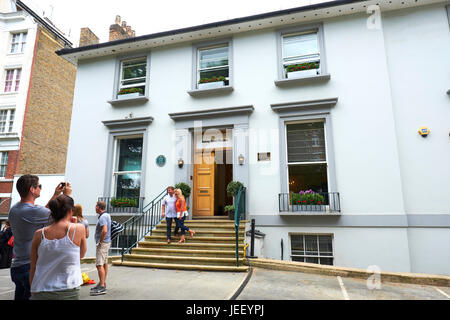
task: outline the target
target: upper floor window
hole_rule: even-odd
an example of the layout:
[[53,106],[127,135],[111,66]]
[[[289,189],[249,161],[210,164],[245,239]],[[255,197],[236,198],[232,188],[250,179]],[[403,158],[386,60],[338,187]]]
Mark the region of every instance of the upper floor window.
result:
[[1,152],[0,153],[0,178],[4,178],[6,176],[6,172],[8,159],[8,152],[3,151]]
[[13,126],[14,121],[15,111],[14,109],[2,109],[4,110],[0,110],[0,133],[8,133],[12,132]]
[[301,76],[311,76],[320,74],[321,69],[320,46],[318,32],[316,29],[293,34],[286,34],[282,36],[282,65],[285,78],[291,78]]
[[26,43],[27,33],[14,33],[16,34],[12,34],[11,44],[11,48],[10,53],[23,53],[25,48]]
[[19,90],[20,79],[21,75],[21,69],[19,68],[17,69],[7,69],[6,72],[5,83],[4,92],[15,92]]
[[229,57],[229,47],[228,43],[205,48],[199,48],[197,55],[198,59],[197,64],[197,80],[198,88],[215,87],[225,86],[229,85],[230,76]]
[[139,92],[140,95],[145,95],[146,88],[147,62],[147,58],[145,57],[129,60],[123,60],[121,63],[121,67],[119,89],[119,95]]

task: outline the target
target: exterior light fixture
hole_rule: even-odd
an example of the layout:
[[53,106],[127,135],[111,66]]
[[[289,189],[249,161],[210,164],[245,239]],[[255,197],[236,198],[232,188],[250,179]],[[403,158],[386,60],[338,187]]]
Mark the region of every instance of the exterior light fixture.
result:
[[244,157],[241,153],[238,157],[238,161],[239,165],[243,165],[244,163],[245,158]]
[[178,164],[179,168],[182,168],[184,164],[183,158],[182,160],[181,157],[178,161]]

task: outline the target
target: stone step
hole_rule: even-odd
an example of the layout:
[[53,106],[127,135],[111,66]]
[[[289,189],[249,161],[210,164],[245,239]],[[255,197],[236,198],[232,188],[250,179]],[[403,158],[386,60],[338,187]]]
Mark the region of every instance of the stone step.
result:
[[[189,223],[185,223],[185,226],[189,227],[191,229],[196,230],[194,231],[206,229],[211,230],[227,230],[234,231],[235,229],[235,225],[233,224],[226,224],[221,225],[217,224],[203,224]],[[158,224],[155,229],[161,229],[166,230],[168,226],[164,223],[165,224]],[[245,230],[245,225],[241,224],[239,227],[239,230]],[[172,223],[172,231],[175,227],[175,223]]]
[[[224,237],[214,236],[213,237],[209,236],[199,236],[195,235],[194,237],[187,236],[186,239],[186,243],[218,243],[235,244],[236,240],[235,236],[228,236]],[[160,242],[163,241],[167,241],[167,238],[165,234],[163,235],[157,235],[145,236],[145,241],[156,241]],[[180,240],[180,236],[172,236],[171,239],[172,243]],[[242,241],[244,240],[244,237],[239,237],[239,240]]]
[[[193,230],[195,231],[195,235],[191,238],[190,233],[186,232],[185,237],[191,239],[195,237],[235,237],[236,231],[220,230],[217,231],[208,229],[203,230],[201,229],[196,229],[198,230]],[[159,228],[161,229],[156,229],[152,231],[152,235],[166,235],[167,233],[166,229],[165,229]],[[245,229],[243,229],[239,231],[239,237],[244,237],[245,233]],[[172,231],[172,236],[173,234],[173,229]],[[180,235],[180,230],[179,233]]]
[[[196,243],[188,242],[180,244],[176,242],[172,242],[168,245],[164,238],[164,241],[142,241],[138,243],[138,248],[176,248],[190,249],[201,250],[235,250],[235,243],[231,244],[215,243]],[[239,242],[239,248],[243,248],[244,244]]]
[[[124,261],[142,262],[153,263],[162,263],[192,265],[203,265],[226,266],[236,266],[236,258],[198,257],[174,256],[151,255],[145,254],[125,254],[124,257]],[[244,263],[244,258],[240,258],[239,262],[242,266]]]
[[[218,257],[235,258],[235,254],[236,254],[235,250],[203,250],[179,248],[175,249],[169,248],[132,248],[132,254],[138,254],[145,255],[143,254],[154,255],[179,256],[198,257]],[[244,252],[241,250],[239,253],[240,257],[243,257]]]
[[[185,224],[190,223],[188,222],[193,222],[197,224],[216,224],[233,225],[233,227],[235,223],[234,220],[220,220],[208,219],[202,220],[198,219],[195,219],[191,220],[185,220]],[[241,219],[240,224],[250,223],[250,220],[242,220]],[[166,220],[164,218],[161,222],[161,224],[166,224]]]
[[182,270],[205,271],[214,271],[237,272],[247,272],[249,267],[244,265],[240,265],[239,267],[233,266],[223,266],[201,265],[195,265],[173,264],[165,264],[155,263],[137,262],[125,261],[121,262],[120,260],[116,260],[111,264],[118,266],[141,267],[152,268],[169,269]]

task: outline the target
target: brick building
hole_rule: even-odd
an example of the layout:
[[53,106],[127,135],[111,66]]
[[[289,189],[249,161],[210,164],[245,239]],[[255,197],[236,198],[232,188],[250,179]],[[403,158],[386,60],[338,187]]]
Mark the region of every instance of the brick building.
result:
[[[52,179],[56,181],[64,177],[67,147],[69,135],[76,67],[54,53],[58,50],[72,47],[72,43],[47,18],[43,18],[20,1],[0,0],[0,163],[0,220],[5,219],[10,208],[12,195],[16,192],[14,183],[19,176],[26,173],[39,175],[41,180]],[[50,193],[53,186],[49,184],[46,191]]]

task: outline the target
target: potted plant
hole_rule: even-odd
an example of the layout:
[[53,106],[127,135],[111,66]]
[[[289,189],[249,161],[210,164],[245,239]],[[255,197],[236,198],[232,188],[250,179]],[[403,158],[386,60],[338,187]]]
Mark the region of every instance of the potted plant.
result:
[[180,183],[175,184],[175,189],[179,189],[181,190],[183,195],[185,198],[187,207],[187,211],[189,211],[189,207],[187,204],[189,203],[189,199],[191,192],[191,187],[187,184],[183,182],[178,182]]
[[[239,181],[231,181],[227,186],[227,193],[228,195],[233,197],[233,211],[236,201],[236,197],[238,193],[240,187],[242,187],[243,189],[244,185]],[[226,206],[224,209],[225,212],[226,210],[226,208],[231,206]],[[233,220],[234,218],[234,212],[232,218]]]
[[235,208],[235,206],[233,205],[228,205],[224,207],[224,210],[230,220],[234,220]]
[[143,90],[140,88],[124,88],[120,90],[117,95],[118,99],[125,99],[138,97],[142,95],[143,95]]
[[198,83],[198,88],[200,89],[215,88],[225,86],[225,82],[226,78],[223,76],[218,76],[220,77],[215,76],[214,77],[208,78],[201,78]]
[[292,193],[291,198],[291,203],[293,211],[325,211],[325,202],[324,198],[321,194],[317,193],[310,189],[308,190],[303,190],[297,193]]
[[289,65],[286,68],[286,74],[288,79],[309,76],[313,76],[318,74],[318,71],[320,64],[319,62],[310,62],[306,63]]

